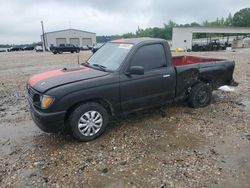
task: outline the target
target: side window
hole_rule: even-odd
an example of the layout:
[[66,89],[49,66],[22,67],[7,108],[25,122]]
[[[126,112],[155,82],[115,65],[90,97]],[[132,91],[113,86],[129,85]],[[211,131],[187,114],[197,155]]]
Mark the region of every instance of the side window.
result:
[[166,60],[165,56],[164,47],[160,44],[154,44],[150,45],[142,46],[142,47],[138,49],[131,62],[131,66],[143,66],[146,73],[147,70],[148,71],[155,69],[161,68],[162,67],[166,67]]

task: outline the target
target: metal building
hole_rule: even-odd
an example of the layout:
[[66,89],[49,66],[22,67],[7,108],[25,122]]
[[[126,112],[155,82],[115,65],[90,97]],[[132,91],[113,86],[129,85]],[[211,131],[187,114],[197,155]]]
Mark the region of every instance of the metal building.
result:
[[175,27],[173,28],[172,45],[172,49],[181,48],[186,49],[184,50],[192,49],[192,43],[193,33],[214,33],[241,34],[250,34],[250,27]]
[[[67,29],[65,30],[61,30],[57,31],[47,32],[44,34],[45,44],[45,48],[47,49],[51,46],[58,46],[61,44],[73,44],[80,47],[88,45],[92,45],[96,43],[96,33],[81,30],[73,29]],[[43,41],[43,36],[41,36],[41,41]]]

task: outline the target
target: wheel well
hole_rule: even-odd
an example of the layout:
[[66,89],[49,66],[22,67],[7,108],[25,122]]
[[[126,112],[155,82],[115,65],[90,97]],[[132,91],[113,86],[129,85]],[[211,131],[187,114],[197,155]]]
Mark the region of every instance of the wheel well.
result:
[[200,83],[202,83],[209,84],[212,90],[213,88],[212,81],[207,79],[200,79],[198,80],[194,81],[196,82],[192,82],[194,83],[190,85],[185,92],[185,94],[187,97],[190,93],[192,88],[196,85]]
[[200,80],[196,80],[198,81],[194,83],[191,85],[191,88],[200,83],[210,84],[208,85],[212,86],[212,81],[207,79],[198,79]]
[[100,104],[101,105],[107,110],[108,114],[112,115],[112,117],[115,113],[114,112],[113,106],[112,108],[111,102],[110,104],[107,100],[103,99],[97,98],[95,99],[88,100],[84,101],[81,101],[73,105],[68,109],[66,114],[65,117],[65,121],[67,121],[70,115],[76,108],[85,103],[91,102],[95,102]]

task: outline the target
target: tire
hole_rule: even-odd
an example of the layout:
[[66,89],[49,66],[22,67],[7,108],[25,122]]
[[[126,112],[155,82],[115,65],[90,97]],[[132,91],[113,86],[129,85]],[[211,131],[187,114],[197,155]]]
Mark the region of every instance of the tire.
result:
[[104,107],[97,103],[93,102],[91,102],[83,104],[75,109],[71,114],[69,118],[69,125],[72,131],[73,136],[77,139],[77,140],[87,142],[85,141],[90,141],[98,137],[104,132],[109,121],[109,116],[107,111]]
[[57,54],[57,51],[54,51],[53,54]]
[[74,51],[71,51],[71,53],[74,53]]
[[79,53],[80,51],[81,50],[76,50],[76,53]]
[[61,54],[64,52],[61,50],[59,50],[58,53]]
[[188,100],[189,105],[194,108],[197,108],[204,107],[210,104],[212,96],[212,91],[209,85],[208,85],[204,83],[199,83],[192,87]]

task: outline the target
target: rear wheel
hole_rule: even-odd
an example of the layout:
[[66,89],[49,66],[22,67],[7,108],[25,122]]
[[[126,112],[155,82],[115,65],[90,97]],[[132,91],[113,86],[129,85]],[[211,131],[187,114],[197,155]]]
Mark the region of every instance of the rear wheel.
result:
[[109,116],[105,108],[99,104],[94,102],[90,102],[82,105],[78,107],[74,110],[70,116],[69,121],[69,122],[73,135],[77,140],[82,141],[89,141],[94,139],[101,135],[105,130],[109,120]]
[[80,52],[79,48],[77,51],[76,49],[76,53],[79,53]]
[[204,107],[210,104],[212,95],[212,91],[209,85],[204,83],[199,83],[192,87],[191,92],[188,99],[189,105],[194,108]]
[[59,50],[58,53],[61,54],[64,52],[61,50]]

